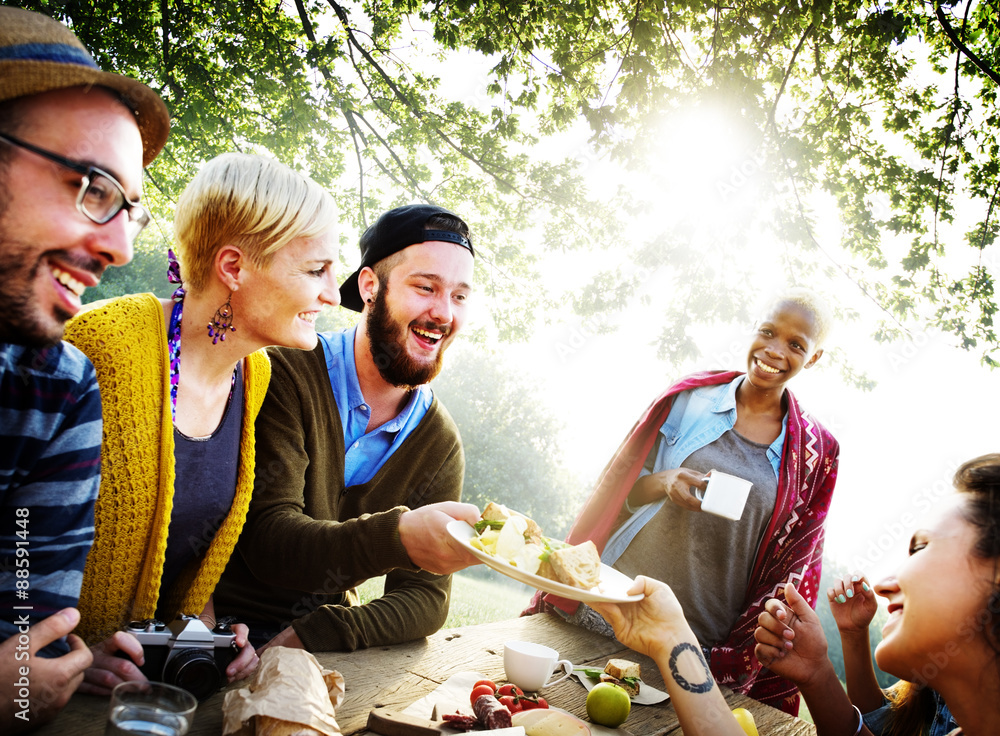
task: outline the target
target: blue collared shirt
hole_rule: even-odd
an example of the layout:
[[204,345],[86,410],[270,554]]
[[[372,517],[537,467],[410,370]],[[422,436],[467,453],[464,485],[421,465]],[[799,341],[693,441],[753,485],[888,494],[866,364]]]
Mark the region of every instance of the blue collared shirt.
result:
[[368,433],[367,429],[371,416],[371,410],[362,393],[357,373],[354,355],[356,327],[340,331],[320,334],[319,339],[323,346],[332,389],[341,419],[346,451],[345,464],[345,485],[349,487],[369,482],[390,456],[417,427],[431,405],[433,395],[428,385],[419,386],[411,392],[409,401],[397,416]]
[[[740,375],[727,384],[700,387],[678,394],[674,399],[669,415],[659,431],[661,436],[652,473],[679,467],[693,452],[712,443],[734,427],[737,419],[736,391],[746,376]],[[601,559],[607,565],[613,564],[646,523],[655,515],[667,500],[664,498],[640,507],[609,540]],[[766,455],[779,481],[782,451],[787,429],[787,411],[779,435],[768,447]],[[639,476],[652,474],[645,466]]]

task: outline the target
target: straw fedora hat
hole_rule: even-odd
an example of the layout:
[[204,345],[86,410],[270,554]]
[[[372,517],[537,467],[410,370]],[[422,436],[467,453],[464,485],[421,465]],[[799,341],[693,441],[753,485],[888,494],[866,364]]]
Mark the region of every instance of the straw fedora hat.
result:
[[169,114],[163,101],[153,90],[138,81],[119,75],[102,71],[77,37],[62,23],[41,14],[12,7],[0,6],[0,102],[53,90],[81,86],[101,86],[115,91],[134,114],[142,137],[144,167],[152,162],[165,144],[169,131]]

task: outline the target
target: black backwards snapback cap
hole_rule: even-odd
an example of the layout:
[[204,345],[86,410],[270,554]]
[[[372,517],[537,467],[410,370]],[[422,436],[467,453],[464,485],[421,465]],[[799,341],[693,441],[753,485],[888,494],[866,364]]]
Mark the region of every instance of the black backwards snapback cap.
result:
[[412,245],[432,241],[450,242],[463,246],[475,255],[470,239],[455,232],[425,228],[427,221],[437,215],[446,215],[460,219],[457,215],[439,206],[424,204],[415,204],[395,208],[386,212],[364,232],[360,239],[362,261],[358,269],[344,281],[340,288],[341,304],[346,308],[359,312],[363,310],[364,304],[359,292],[358,277],[363,268],[372,266],[383,259]]

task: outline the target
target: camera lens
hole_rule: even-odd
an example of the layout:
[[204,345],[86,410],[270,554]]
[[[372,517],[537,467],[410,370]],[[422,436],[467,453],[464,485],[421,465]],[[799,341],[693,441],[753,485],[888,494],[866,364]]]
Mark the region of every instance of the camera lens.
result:
[[164,681],[187,690],[199,700],[203,700],[218,690],[222,684],[222,678],[212,653],[202,649],[193,648],[176,651],[164,667],[163,673]]

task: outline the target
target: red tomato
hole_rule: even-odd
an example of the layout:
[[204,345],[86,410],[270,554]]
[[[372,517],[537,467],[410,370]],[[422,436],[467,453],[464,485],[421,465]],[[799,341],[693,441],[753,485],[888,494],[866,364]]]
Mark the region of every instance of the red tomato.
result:
[[524,692],[518,687],[512,684],[507,684],[500,686],[497,692],[499,696],[523,696]]
[[478,698],[484,695],[494,696],[494,690],[488,685],[481,685],[477,684],[471,692],[470,701],[473,705]]
[[514,714],[521,711],[522,709],[521,703],[517,697],[513,695],[506,695],[499,698],[500,703],[506,707],[511,714]]
[[537,697],[524,697],[518,699],[523,710],[542,709],[547,709],[548,707],[547,701],[539,696]]
[[497,691],[497,685],[491,680],[487,679],[483,679],[475,682],[473,687],[475,688],[479,687],[483,685],[488,685],[494,693]]

